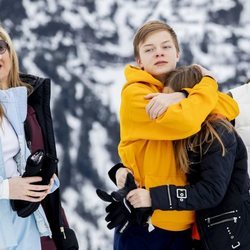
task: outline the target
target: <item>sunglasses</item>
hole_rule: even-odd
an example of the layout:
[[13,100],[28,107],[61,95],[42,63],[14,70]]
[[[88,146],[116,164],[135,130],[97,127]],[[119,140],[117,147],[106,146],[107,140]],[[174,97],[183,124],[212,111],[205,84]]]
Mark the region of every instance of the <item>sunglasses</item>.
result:
[[7,43],[8,42],[3,41],[5,40],[0,40],[0,54],[4,54],[9,47]]

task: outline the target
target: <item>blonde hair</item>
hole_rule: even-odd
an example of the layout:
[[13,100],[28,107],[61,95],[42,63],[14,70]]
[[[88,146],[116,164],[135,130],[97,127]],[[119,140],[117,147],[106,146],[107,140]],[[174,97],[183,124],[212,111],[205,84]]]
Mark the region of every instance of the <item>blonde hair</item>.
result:
[[180,51],[179,45],[176,33],[175,32],[169,25],[164,22],[157,20],[154,21],[149,21],[147,22],[142,26],[138,29],[134,37],[133,43],[134,51],[134,55],[136,59],[139,58],[139,47],[140,43],[144,42],[148,37],[150,35],[156,32],[161,31],[168,31],[172,38],[178,54]]
[[[225,147],[221,138],[214,127],[215,124],[219,124],[225,127],[229,131],[233,131],[233,127],[230,122],[227,121],[226,118],[221,115],[217,114],[210,114],[202,124],[199,132],[192,136],[181,140],[177,140],[173,142],[175,153],[175,157],[177,165],[185,174],[190,172],[189,164],[188,151],[192,151],[201,155],[206,153],[209,148],[212,144],[214,140],[218,141],[221,147],[222,152],[222,156],[224,156],[226,151]],[[164,88],[164,92],[170,93],[179,91],[184,88],[191,88],[201,81],[202,77],[201,71],[198,66],[192,65],[190,66],[180,67],[175,70],[171,71],[167,76],[165,84],[167,87]],[[204,144],[208,145],[205,149],[203,146]]]
[[[8,85],[9,88],[21,86],[23,86],[27,87],[29,93],[33,92],[32,91],[32,89],[31,85],[28,84],[21,81],[19,74],[19,63],[18,58],[11,39],[6,30],[1,26],[0,27],[0,39],[4,40],[8,45],[8,49],[11,65],[11,66],[7,81]],[[1,104],[0,107],[0,119],[1,119],[4,113]]]

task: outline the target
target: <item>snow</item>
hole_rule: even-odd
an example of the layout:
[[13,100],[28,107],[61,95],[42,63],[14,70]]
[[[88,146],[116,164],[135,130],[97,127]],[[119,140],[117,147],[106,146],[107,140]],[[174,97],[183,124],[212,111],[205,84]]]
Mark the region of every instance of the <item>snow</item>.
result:
[[98,172],[100,177],[108,179],[107,177],[107,173],[110,168],[113,164],[110,158],[110,156],[106,149],[105,151],[105,146],[108,139],[108,136],[104,127],[100,124],[96,122],[94,122],[92,126],[92,129],[89,134],[90,138],[91,145],[90,150],[90,155],[93,160],[93,165],[96,169]]
[[[113,231],[106,229],[105,214],[105,203],[99,200],[95,193],[94,181],[86,178],[79,169],[88,167],[94,169],[103,182],[106,188],[111,190],[115,188],[108,179],[107,172],[114,163],[111,153],[106,146],[108,141],[112,141],[116,145],[112,140],[115,135],[93,113],[86,109],[84,105],[92,96],[85,96],[88,89],[97,101],[96,110],[104,107],[110,112],[106,118],[107,126],[115,114],[118,124],[119,120],[120,92],[125,81],[123,69],[127,63],[133,63],[133,49],[132,42],[134,34],[138,27],[147,21],[162,18],[175,29],[182,47],[187,46],[193,59],[192,63],[198,63],[212,70],[219,82],[223,83],[224,91],[228,90],[227,83],[231,87],[244,82],[250,77],[249,69],[250,65],[250,0],[238,0],[243,6],[239,25],[223,25],[211,22],[211,12],[216,13],[220,10],[228,11],[236,5],[234,0],[209,1],[203,0],[182,0],[178,1],[168,0],[97,0],[89,1],[71,0],[40,0],[36,1],[28,0],[22,0],[24,11],[21,21],[16,22],[16,16],[2,20],[2,8],[0,22],[9,30],[14,31],[14,44],[26,72],[44,77],[50,77],[52,81],[51,106],[53,111],[55,106],[61,98],[66,99],[65,103],[60,102],[61,110],[57,110],[60,114],[53,114],[55,124],[59,115],[65,116],[66,124],[58,124],[54,127],[67,127],[69,132],[70,148],[66,148],[57,138],[57,149],[59,160],[65,154],[69,154],[69,167],[73,169],[74,183],[66,187],[63,194],[64,206],[71,226],[76,230],[81,250],[112,249]],[[80,140],[83,132],[88,132],[90,148],[86,149],[91,159],[91,166],[77,166],[76,161],[79,150],[85,142]],[[84,123],[89,120],[93,121],[88,131],[81,131]],[[76,91],[64,92],[68,85]],[[205,43],[208,51],[202,50],[201,43]],[[232,43],[232,37],[237,37],[236,44]],[[92,6],[96,8],[95,12],[90,10]],[[83,211],[79,210],[79,204],[83,207]],[[5,16],[11,16],[9,11]],[[65,163],[60,161],[60,166]]]

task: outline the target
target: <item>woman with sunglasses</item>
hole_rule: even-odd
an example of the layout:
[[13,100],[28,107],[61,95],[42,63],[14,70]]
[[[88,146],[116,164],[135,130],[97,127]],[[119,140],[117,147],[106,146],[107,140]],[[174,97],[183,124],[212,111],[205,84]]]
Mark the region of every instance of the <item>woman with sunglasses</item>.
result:
[[32,91],[32,87],[20,80],[19,71],[19,65],[17,56],[11,40],[6,31],[0,25],[0,250],[37,250],[41,249],[40,236],[51,236],[51,231],[43,210],[41,206],[33,213],[27,217],[23,218],[18,216],[16,211],[11,208],[10,200],[20,200],[32,202],[41,202],[51,190],[54,181],[53,177],[48,185],[41,185],[37,183],[43,180],[40,176],[30,177],[20,177],[25,171],[26,160],[30,152],[27,147],[25,137],[23,124],[27,114],[27,95]]

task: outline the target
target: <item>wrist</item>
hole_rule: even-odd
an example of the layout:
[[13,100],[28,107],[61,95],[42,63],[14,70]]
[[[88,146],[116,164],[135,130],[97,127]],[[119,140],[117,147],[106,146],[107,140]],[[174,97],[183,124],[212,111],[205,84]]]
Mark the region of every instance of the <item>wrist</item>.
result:
[[9,199],[9,181],[10,180],[7,179],[3,180],[0,184],[0,199]]
[[[170,209],[169,203],[168,199],[167,186],[160,186],[156,187],[150,188],[150,193],[152,208],[154,210],[158,209],[162,210],[166,210]],[[163,200],[162,197],[165,197]]]
[[108,173],[109,177],[113,182],[116,186],[117,185],[116,180],[116,174],[119,169],[124,168],[126,167],[121,163],[117,163],[119,164],[114,165],[109,171]]
[[186,90],[182,89],[178,92],[182,93],[185,98],[189,97],[188,96],[188,92]]

